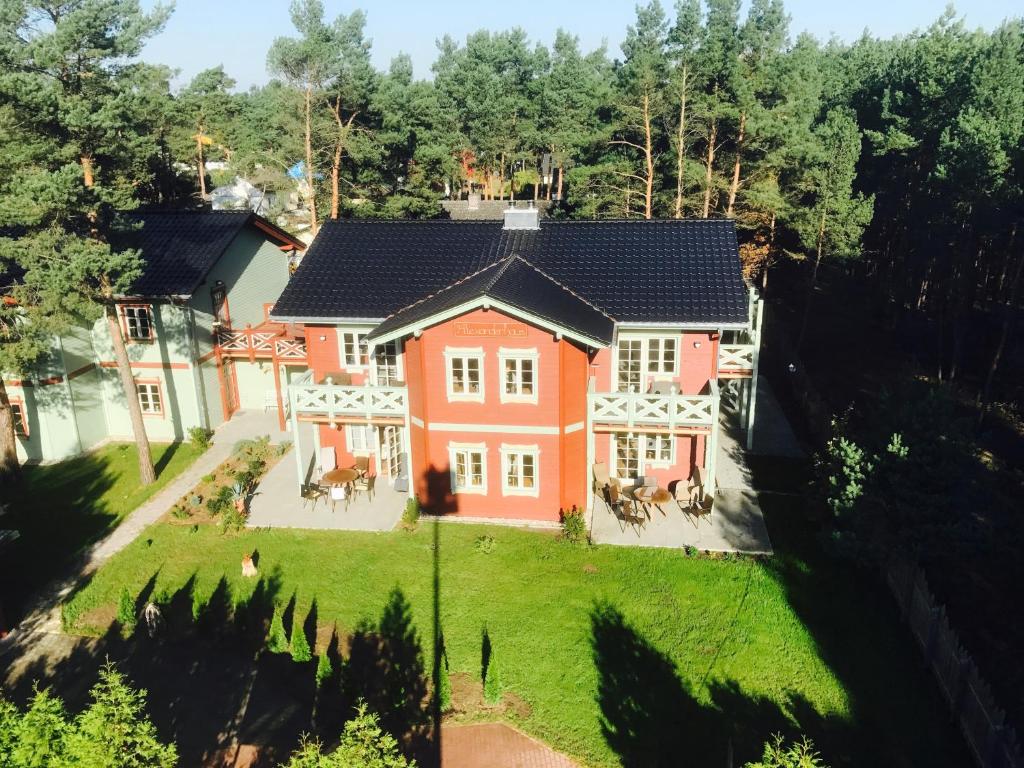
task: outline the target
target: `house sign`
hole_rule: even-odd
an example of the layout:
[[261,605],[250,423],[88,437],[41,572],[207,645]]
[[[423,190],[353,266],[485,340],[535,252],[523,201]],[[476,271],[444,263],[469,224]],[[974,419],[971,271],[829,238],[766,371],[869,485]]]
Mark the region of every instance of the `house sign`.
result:
[[455,335],[459,337],[505,337],[522,338],[528,335],[527,327],[524,323],[510,322],[497,322],[493,323],[475,322],[455,322]]

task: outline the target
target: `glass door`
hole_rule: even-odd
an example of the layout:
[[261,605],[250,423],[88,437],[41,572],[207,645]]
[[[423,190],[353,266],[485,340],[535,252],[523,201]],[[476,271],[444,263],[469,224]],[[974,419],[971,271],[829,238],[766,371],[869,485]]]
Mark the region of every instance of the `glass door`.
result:
[[399,477],[401,470],[401,456],[403,449],[402,428],[395,426],[385,426],[383,430],[383,438],[381,442],[381,464],[388,476],[392,481]]
[[617,388],[619,392],[640,392],[642,381],[642,339],[620,339],[618,343],[618,357]]

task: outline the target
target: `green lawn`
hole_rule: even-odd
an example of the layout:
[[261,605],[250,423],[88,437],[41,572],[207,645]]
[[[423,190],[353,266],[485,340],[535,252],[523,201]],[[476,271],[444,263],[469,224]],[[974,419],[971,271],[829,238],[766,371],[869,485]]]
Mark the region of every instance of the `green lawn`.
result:
[[[506,688],[525,702],[506,714],[525,730],[590,765],[723,765],[729,740],[741,765],[775,731],[810,734],[832,766],[955,766],[966,758],[903,627],[898,625],[885,595],[863,586],[863,577],[816,557],[809,536],[798,532],[791,498],[765,497],[771,532],[782,554],[765,561],[697,558],[675,551],[569,545],[548,534],[498,527],[447,525],[437,526],[440,616],[452,670],[479,681],[482,630],[487,627]],[[319,623],[335,621],[345,633],[379,617],[394,587],[405,593],[429,660],[434,590],[434,526],[385,534],[265,530],[224,537],[213,528],[160,524],[112,559],[67,605],[67,615],[82,618],[95,609],[114,605],[123,585],[169,595],[193,578],[200,604],[225,577],[235,603],[245,603],[256,582],[240,578],[241,556],[258,549],[261,578],[282,605],[295,595],[300,617],[316,599]],[[494,550],[487,554],[474,544],[484,534],[495,538]]]
[[11,513],[2,520],[3,527],[19,529],[22,538],[4,556],[5,595],[15,616],[26,597],[53,578],[60,576],[77,553],[109,532],[129,513],[162,488],[196,459],[199,454],[187,443],[152,445],[152,455],[159,476],[153,485],[143,488],[139,483],[137,450],[134,445],[117,443],[57,464],[24,467],[22,479],[11,495]]

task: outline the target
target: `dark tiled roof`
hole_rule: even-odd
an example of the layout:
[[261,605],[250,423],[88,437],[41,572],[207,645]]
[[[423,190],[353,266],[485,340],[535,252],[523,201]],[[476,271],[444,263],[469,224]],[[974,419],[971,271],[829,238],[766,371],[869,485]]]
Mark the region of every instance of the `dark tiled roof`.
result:
[[502,222],[414,221],[326,221],[299,268],[277,302],[273,314],[279,317],[318,319],[382,319],[508,256],[517,255],[619,322],[705,323],[712,326],[747,321],[747,293],[742,280],[733,221],[722,219],[693,220],[560,221],[542,220],[539,230],[503,230]]
[[502,261],[496,262],[424,299],[396,312],[375,328],[370,335],[371,340],[481,297],[488,297],[548,320],[566,329],[594,340],[610,343],[613,337],[614,322],[611,318],[518,256],[510,256]]
[[141,228],[125,232],[118,241],[118,245],[139,249],[144,266],[143,273],[131,288],[134,294],[142,296],[166,296],[191,295],[241,230],[252,222],[262,230],[274,231],[273,239],[291,243],[291,238],[263,219],[248,211],[205,211],[188,211],[135,212],[125,215],[128,222],[141,224]]
[[[449,218],[454,220],[503,221],[504,213],[510,205],[507,201],[495,200],[479,200],[471,204],[470,200],[442,200],[441,205]],[[542,218],[546,216],[551,203],[547,201],[536,201],[535,206]],[[519,203],[517,207],[524,207],[525,203]]]

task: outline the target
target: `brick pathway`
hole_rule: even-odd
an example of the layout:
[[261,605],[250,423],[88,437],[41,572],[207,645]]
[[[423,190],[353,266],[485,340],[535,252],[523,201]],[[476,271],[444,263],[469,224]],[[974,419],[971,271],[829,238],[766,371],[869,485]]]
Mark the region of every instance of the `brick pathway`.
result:
[[442,768],[580,768],[573,761],[540,742],[503,723],[442,726],[441,733],[442,757]]

